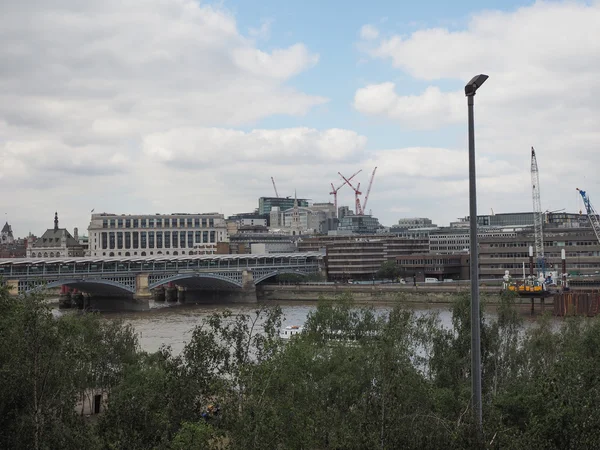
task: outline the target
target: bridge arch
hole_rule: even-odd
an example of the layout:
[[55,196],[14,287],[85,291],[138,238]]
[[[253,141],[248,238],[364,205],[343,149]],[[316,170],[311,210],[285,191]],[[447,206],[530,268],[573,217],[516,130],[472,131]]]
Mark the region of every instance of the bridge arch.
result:
[[42,285],[33,286],[26,291],[28,292],[59,287],[65,285],[83,292],[111,295],[134,294],[136,291],[134,287],[131,287],[113,280],[99,279],[60,279],[55,281],[51,281],[46,284]]
[[260,276],[256,276],[254,279],[254,283],[257,284],[270,278],[283,274],[291,274],[298,275],[306,277],[312,274],[298,269],[285,268],[281,268],[283,269],[278,269]]
[[198,273],[188,273],[178,274],[149,283],[148,288],[153,289],[171,282],[180,282],[178,284],[189,287],[205,288],[218,287],[230,287],[242,288],[241,277],[239,281],[222,274],[197,272]]

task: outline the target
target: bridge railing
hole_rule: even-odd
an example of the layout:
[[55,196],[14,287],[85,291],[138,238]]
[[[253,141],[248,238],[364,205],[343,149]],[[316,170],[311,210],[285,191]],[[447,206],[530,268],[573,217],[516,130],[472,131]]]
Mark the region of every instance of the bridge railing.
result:
[[297,268],[318,266],[320,258],[315,256],[295,257],[255,258],[245,258],[226,260],[208,260],[204,259],[173,261],[79,261],[72,263],[64,263],[51,261],[24,263],[15,262],[11,264],[0,264],[0,276],[13,279],[37,277],[48,277],[78,275],[93,275],[98,276],[109,274],[143,273],[148,272],[176,273],[181,271],[248,270],[264,268],[279,268],[284,267]]

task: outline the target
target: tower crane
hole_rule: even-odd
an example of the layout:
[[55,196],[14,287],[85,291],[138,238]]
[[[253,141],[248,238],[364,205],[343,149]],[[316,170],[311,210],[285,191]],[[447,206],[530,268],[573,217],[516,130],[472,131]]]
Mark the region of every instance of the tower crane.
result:
[[358,184],[356,188],[350,183],[350,181],[339,172],[338,173],[344,180],[355,192],[355,198],[356,214],[359,215],[363,215],[362,209],[360,204],[360,200],[359,196],[363,193],[360,190],[360,181]]
[[274,179],[275,178],[271,177],[272,182],[275,192],[277,198],[279,198],[279,197],[275,183]]
[[536,155],[533,147],[531,147],[531,177],[532,187],[533,209],[535,244],[536,257],[538,264],[542,271],[542,273],[545,277],[544,243],[543,236],[543,227],[541,203],[540,197],[539,174]]
[[600,242],[600,221],[596,212],[590,201],[588,195],[587,197],[586,191],[580,190],[578,187],[577,190],[580,194],[583,200],[590,223],[599,242]]
[[378,167],[375,167],[372,173],[368,188],[364,200],[362,207],[362,212],[366,211],[367,204],[372,185],[373,181],[377,168]]
[[[336,188],[334,186],[332,182],[331,185],[332,190],[329,194],[334,196],[335,217],[337,217],[337,210],[338,212],[337,205],[337,193],[343,186],[347,184],[347,181],[344,181],[344,183],[340,185],[340,186]],[[362,169],[361,169],[348,178],[348,180],[352,180],[354,177],[362,171]]]

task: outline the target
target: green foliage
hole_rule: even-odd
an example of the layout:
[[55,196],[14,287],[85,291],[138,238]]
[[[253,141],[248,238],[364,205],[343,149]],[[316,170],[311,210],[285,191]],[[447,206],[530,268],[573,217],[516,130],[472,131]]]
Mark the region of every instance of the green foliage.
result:
[[[235,315],[225,310],[207,317],[193,332],[181,355],[175,355],[166,347],[153,354],[141,353],[133,330],[117,321],[107,320],[93,314],[70,314],[57,318],[41,296],[9,297],[5,288],[0,289],[0,448],[30,449],[79,448],[172,450],[210,448],[246,449],[267,448],[397,448],[418,449],[509,448],[600,448],[600,319],[569,318],[560,323],[546,316],[525,327],[512,295],[504,295],[492,314],[480,314],[484,427],[481,437],[475,432],[471,407],[470,297],[457,296],[452,307],[451,326],[443,326],[438,315],[418,313],[398,306],[386,312],[355,304],[348,294],[332,299],[322,299],[306,319],[305,332],[283,343],[278,334],[282,321],[281,308],[259,306],[252,313]],[[95,392],[110,394],[108,408],[94,421],[82,415],[81,403]]]
[[390,260],[382,263],[381,267],[379,269],[376,273],[376,278],[381,279],[389,279],[393,280],[397,279],[400,275],[401,271],[397,264],[395,260]]

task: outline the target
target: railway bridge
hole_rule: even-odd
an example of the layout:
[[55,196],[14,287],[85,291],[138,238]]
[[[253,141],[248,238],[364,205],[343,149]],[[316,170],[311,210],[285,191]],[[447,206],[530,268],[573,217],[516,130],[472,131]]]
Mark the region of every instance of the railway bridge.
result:
[[153,290],[165,286],[176,287],[179,291],[184,290],[187,301],[208,301],[221,300],[237,302],[256,302],[256,285],[274,276],[289,273],[306,276],[322,272],[324,254],[319,252],[303,252],[298,253],[225,255],[197,255],[134,257],[90,257],[45,259],[35,258],[20,258],[0,259],[0,277],[11,289],[11,293],[18,294],[51,288],[74,289],[85,294],[92,307],[98,309],[131,309],[136,310],[148,308]]

